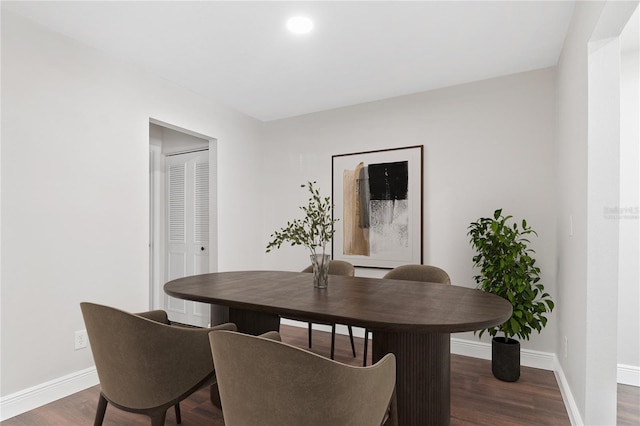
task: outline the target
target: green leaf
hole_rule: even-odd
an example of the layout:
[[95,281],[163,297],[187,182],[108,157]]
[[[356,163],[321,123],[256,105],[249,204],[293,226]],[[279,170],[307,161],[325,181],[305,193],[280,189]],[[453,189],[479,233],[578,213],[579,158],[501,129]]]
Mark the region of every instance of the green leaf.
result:
[[288,221],[285,227],[271,234],[272,239],[267,246],[267,252],[274,248],[279,248],[283,242],[289,242],[292,246],[301,245],[307,247],[310,251],[315,252],[315,247],[322,247],[323,251],[325,246],[333,237],[335,231],[334,226],[337,220],[332,217],[333,204],[330,197],[321,198],[318,189],[314,186],[316,181],[300,185],[303,188],[307,188],[310,194],[307,206],[300,206],[299,210],[303,211],[305,215],[303,219],[295,219]]
[[472,258],[473,265],[480,272],[473,277],[479,288],[487,292],[495,294],[508,300],[514,306],[512,317],[504,324],[486,330],[493,335],[499,331],[508,336],[516,335],[527,340],[534,329],[539,332],[545,327],[547,320],[542,314],[553,309],[554,305],[549,294],[544,292],[544,287],[540,282],[540,270],[533,256],[536,252],[529,247],[531,243],[528,237],[537,234],[524,218],[520,223],[521,229],[511,215],[503,216],[501,208],[494,212],[493,218],[482,217],[468,226],[469,242],[476,252]]

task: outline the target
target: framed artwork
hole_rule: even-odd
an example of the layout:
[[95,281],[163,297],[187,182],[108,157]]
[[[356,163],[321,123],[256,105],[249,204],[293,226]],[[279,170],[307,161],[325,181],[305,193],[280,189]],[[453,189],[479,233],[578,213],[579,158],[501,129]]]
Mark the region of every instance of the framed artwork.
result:
[[355,266],[377,268],[392,268],[406,264],[422,264],[423,188],[423,146],[414,146],[337,155],[332,156],[332,199],[334,204],[333,217],[338,220],[332,242],[333,259],[349,261]]

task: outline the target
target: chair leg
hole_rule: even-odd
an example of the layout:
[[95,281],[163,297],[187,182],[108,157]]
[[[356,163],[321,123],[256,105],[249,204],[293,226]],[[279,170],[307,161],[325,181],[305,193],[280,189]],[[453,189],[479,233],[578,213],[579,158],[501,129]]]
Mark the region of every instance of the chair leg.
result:
[[212,404],[216,407],[221,410],[222,408],[219,390],[217,383],[214,383],[210,388],[210,400]]
[[176,422],[177,424],[181,424],[181,415],[180,406],[178,402],[174,407],[175,408]]
[[94,422],[94,426],[101,426],[103,422],[108,403],[108,402],[101,392],[100,394],[98,403]]
[[387,410],[387,417],[382,426],[398,426],[397,409],[397,398],[396,389],[394,389],[391,400],[389,406]]
[[334,324],[332,325],[331,340],[331,353],[330,357],[333,361],[334,357],[335,341],[335,333],[336,325]]
[[312,323],[310,322],[308,322],[308,347],[311,348],[312,346]]
[[355,359],[356,355],[355,346],[353,336],[352,328],[349,324],[348,326],[348,329],[350,340],[353,356]]
[[368,344],[368,337],[369,331],[365,327],[364,344],[363,364],[363,366],[364,368],[367,364]]

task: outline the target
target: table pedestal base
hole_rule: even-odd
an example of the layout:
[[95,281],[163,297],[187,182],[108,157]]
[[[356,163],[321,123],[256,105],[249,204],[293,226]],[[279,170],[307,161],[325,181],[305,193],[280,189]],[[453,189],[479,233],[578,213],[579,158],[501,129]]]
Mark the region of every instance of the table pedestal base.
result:
[[372,354],[374,363],[388,353],[395,354],[397,361],[396,386],[399,425],[406,426],[410,425],[423,426],[432,425],[441,426],[450,424],[450,333],[427,333],[421,334],[405,332],[395,332],[373,331],[373,350]]
[[244,333],[254,335],[259,335],[271,331],[279,331],[280,321],[280,316],[278,315],[239,309],[229,308],[229,322],[236,324],[238,331]]

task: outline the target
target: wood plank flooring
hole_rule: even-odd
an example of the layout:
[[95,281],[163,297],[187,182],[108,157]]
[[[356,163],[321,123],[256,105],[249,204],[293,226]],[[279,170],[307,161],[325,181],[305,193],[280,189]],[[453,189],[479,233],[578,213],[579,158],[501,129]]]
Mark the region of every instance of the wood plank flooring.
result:
[[[552,425],[566,425],[570,424],[553,372],[523,367],[520,380],[514,383],[501,382],[492,376],[490,361],[452,355],[451,364],[451,426]],[[98,385],[0,423],[7,426],[92,425],[99,393]],[[223,426],[222,412],[210,404],[208,390],[200,390],[181,403],[182,426],[198,426],[202,425]],[[618,425],[640,425],[640,388],[619,385],[618,404]],[[357,366],[362,364],[363,339],[356,338],[357,358],[352,357],[348,336],[337,335],[335,360]],[[127,425],[136,426],[146,426],[151,423],[147,417],[124,412],[109,406],[104,421],[105,426]],[[282,337],[285,342],[304,348],[308,345],[306,329],[282,325],[281,330]],[[330,334],[314,330],[312,351],[329,357]],[[167,413],[166,426],[176,425],[175,414],[171,408]]]

